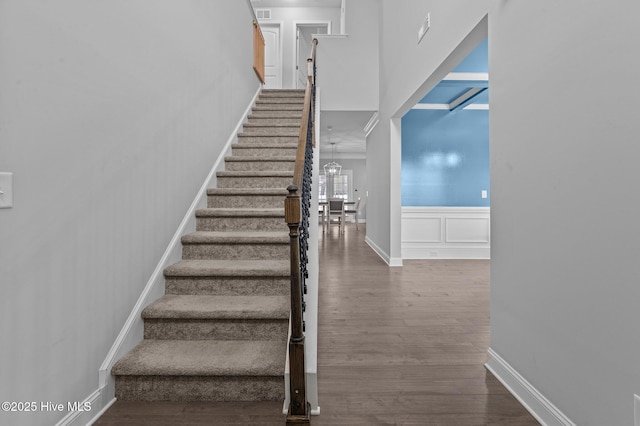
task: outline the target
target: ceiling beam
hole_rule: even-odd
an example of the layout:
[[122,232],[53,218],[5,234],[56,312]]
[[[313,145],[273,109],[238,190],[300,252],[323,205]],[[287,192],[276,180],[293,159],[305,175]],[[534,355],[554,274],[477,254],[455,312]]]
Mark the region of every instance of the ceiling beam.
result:
[[459,97],[452,101],[449,105],[449,110],[454,111],[462,108],[468,104],[471,103],[474,98],[487,89],[486,87],[473,87]]
[[488,81],[489,77],[488,73],[466,73],[462,72],[458,73],[454,72],[451,72],[444,77],[442,81],[467,81],[471,80],[478,81]]

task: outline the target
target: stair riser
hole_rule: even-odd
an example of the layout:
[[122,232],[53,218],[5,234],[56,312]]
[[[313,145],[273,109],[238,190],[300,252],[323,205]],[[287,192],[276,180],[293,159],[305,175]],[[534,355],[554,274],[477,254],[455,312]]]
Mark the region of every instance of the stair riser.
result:
[[232,154],[235,156],[249,156],[253,157],[258,156],[268,157],[283,156],[295,156],[297,151],[297,147],[295,146],[283,148],[271,148],[261,147],[257,144],[256,147],[250,147],[237,148],[232,146]]
[[297,90],[295,91],[288,91],[272,92],[268,92],[264,91],[260,94],[259,99],[283,98],[291,98],[300,99],[301,103],[304,98],[304,90]]
[[230,296],[237,295],[260,295],[271,296],[276,295],[289,294],[290,290],[290,277],[175,277],[166,277],[165,282],[165,293],[179,295],[226,295]]
[[303,109],[302,104],[282,103],[268,103],[257,101],[256,106],[252,110],[253,114],[257,111],[295,111],[300,116]]
[[269,196],[243,195],[236,195],[238,196],[228,195],[223,196],[215,195],[208,197],[208,207],[211,208],[280,208],[284,206],[285,195]]
[[289,177],[223,177],[219,176],[217,179],[217,184],[218,188],[287,188],[292,182],[293,176]]
[[249,120],[256,119],[294,119],[300,122],[302,113],[302,111],[285,110],[279,111],[275,111],[263,109],[254,109],[248,118]]
[[253,135],[245,133],[238,134],[238,143],[263,144],[298,144],[298,133],[294,134],[285,136]]
[[304,101],[304,97],[259,97],[256,101],[256,106],[263,105],[279,105],[283,104],[288,105],[293,105],[297,106],[301,111],[303,106]]
[[286,99],[290,101],[294,101],[296,102],[303,103],[304,99],[304,93],[303,92],[299,93],[284,93],[272,94],[262,93],[258,98],[260,101],[276,99]]
[[225,170],[228,171],[289,171],[293,172],[295,168],[295,161],[229,161],[225,163]]
[[259,101],[286,100],[287,102],[303,104],[304,102],[304,93],[300,94],[287,94],[284,93],[275,95],[271,94],[263,94],[256,99]]
[[116,376],[115,387],[115,397],[119,400],[160,401],[253,401],[284,400],[284,376],[248,377],[194,376]]
[[268,217],[264,218],[248,217],[198,217],[196,223],[196,230],[199,231],[287,231],[288,227],[285,222],[283,217]]
[[288,334],[288,319],[282,320],[194,320],[169,319],[144,319],[144,339],[176,340],[276,340],[285,342]]
[[246,260],[257,259],[265,259],[281,260],[289,255],[289,244],[183,244],[182,258],[191,260],[198,259]]
[[300,118],[262,118],[250,117],[248,120],[248,124],[258,126],[290,126],[299,127],[301,122]]
[[280,126],[276,127],[262,126],[244,126],[242,134],[249,136],[254,134],[261,135],[269,135],[269,137],[275,136],[298,137],[300,130],[299,126],[290,126],[284,127]]
[[298,95],[303,94],[304,94],[304,89],[276,88],[278,89],[263,89],[261,93],[263,95],[270,95],[274,94],[275,95],[283,93],[290,93]]

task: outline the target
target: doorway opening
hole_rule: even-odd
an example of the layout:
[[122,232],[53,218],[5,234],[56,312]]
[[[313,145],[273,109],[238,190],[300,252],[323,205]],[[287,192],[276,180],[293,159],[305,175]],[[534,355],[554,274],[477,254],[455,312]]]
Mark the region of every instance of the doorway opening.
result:
[[307,61],[308,55],[311,50],[311,44],[315,35],[324,35],[331,34],[331,21],[324,22],[294,22],[296,36],[294,50],[295,48],[295,61],[293,65],[293,78],[292,87],[302,89],[306,87],[307,76],[308,72],[307,67]]
[[487,23],[486,16],[460,43],[397,112],[391,117],[392,169],[392,192],[396,195],[391,201],[396,208],[392,209],[398,224],[395,242],[402,259],[490,259],[489,142]]

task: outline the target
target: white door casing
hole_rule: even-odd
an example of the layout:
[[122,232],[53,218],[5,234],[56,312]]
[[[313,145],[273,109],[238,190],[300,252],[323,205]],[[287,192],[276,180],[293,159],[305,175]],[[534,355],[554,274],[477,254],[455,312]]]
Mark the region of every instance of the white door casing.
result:
[[300,89],[306,87],[307,67],[307,61],[311,48],[312,39],[314,34],[331,34],[331,21],[321,22],[307,22],[297,21],[293,23],[296,37],[294,41],[295,57],[293,76],[293,87]]
[[264,88],[269,89],[278,89],[282,88],[282,60],[281,37],[280,24],[261,24],[261,28],[265,42],[265,83]]

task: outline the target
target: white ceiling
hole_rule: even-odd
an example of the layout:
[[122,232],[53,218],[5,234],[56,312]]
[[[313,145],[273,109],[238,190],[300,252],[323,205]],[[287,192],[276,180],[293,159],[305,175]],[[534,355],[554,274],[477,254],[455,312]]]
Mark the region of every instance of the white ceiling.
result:
[[251,0],[251,2],[255,8],[274,7],[325,7],[340,8],[341,6],[342,0]]
[[[350,112],[329,111],[325,112],[321,112],[320,121],[320,147],[321,155],[331,153],[331,142],[335,142],[335,149],[336,157],[349,158],[350,156],[359,157],[366,153],[366,139],[364,129],[374,113],[374,111],[356,111]],[[331,132],[327,129],[331,127]]]

